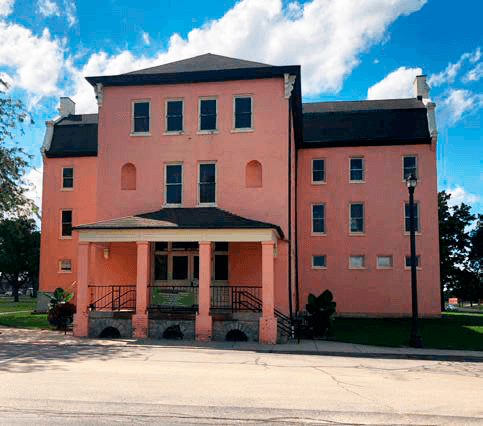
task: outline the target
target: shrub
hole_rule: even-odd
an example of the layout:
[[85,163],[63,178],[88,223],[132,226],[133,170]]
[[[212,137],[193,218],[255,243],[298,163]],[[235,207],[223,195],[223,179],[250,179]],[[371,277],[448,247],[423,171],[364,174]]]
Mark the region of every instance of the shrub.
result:
[[311,293],[308,297],[308,302],[306,306],[307,314],[307,321],[309,330],[309,334],[313,337],[332,337],[332,332],[334,316],[336,311],[336,302],[333,301],[333,295],[329,290],[325,290],[322,294],[318,296],[318,297]]

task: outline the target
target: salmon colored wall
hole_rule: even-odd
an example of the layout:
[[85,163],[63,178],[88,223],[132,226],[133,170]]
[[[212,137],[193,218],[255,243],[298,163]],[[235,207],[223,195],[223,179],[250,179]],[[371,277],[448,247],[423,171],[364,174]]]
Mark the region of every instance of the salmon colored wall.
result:
[[[135,242],[131,243],[113,243],[106,245],[99,244],[96,248],[95,262],[96,266],[92,274],[90,274],[90,280],[91,284],[100,285],[136,285],[137,261],[137,247]],[[107,259],[104,258],[104,247],[108,247],[109,254]]]
[[[69,288],[77,278],[77,245],[78,237],[75,230],[71,239],[61,239],[61,209],[73,209],[73,226],[83,223],[95,222],[96,216],[96,157],[70,158],[44,158],[41,234],[40,278],[39,287],[40,291],[53,291],[56,287]],[[74,167],[74,185],[73,190],[61,190],[62,167]],[[71,259],[72,265],[72,273],[60,272],[59,262],[64,259]]]
[[[419,313],[424,316],[440,315],[438,228],[437,205],[436,168],[434,145],[410,145],[402,146],[329,148],[323,149],[306,149],[298,151],[298,218],[300,305],[304,310],[308,294],[312,292],[318,294],[327,288],[333,292],[339,314],[392,315],[407,315],[411,313],[410,270],[404,268],[404,257],[410,254],[409,235],[404,232],[404,203],[408,201],[408,190],[402,178],[402,159],[404,155],[416,155],[418,167],[418,184],[415,191],[415,201],[419,202],[420,222],[420,232],[416,237],[416,251],[421,257],[421,269],[417,272],[418,286]],[[349,206],[350,202],[364,202],[364,235],[349,235]],[[326,236],[311,235],[311,204],[325,203],[325,218]],[[349,159],[353,156],[364,157],[365,183],[349,183]],[[326,184],[311,184],[311,160],[315,158],[325,158]],[[348,255],[365,255],[366,267],[362,270],[349,270]],[[376,269],[376,259],[377,255],[393,255],[393,268],[388,270]],[[312,255],[326,255],[327,269],[318,270],[311,268]]]

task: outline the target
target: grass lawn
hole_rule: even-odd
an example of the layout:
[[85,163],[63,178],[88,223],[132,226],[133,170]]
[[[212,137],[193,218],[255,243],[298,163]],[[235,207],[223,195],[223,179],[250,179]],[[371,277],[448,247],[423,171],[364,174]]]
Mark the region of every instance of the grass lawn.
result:
[[[36,307],[37,300],[28,296],[20,296],[20,301],[17,303],[13,302],[13,297],[11,296],[5,297],[0,295],[0,326],[6,326],[24,328],[49,328],[46,314],[32,314],[32,313]],[[4,314],[7,312],[11,312],[8,314]],[[20,312],[22,311],[28,311],[26,312]]]
[[[419,325],[425,348],[470,350],[483,351],[483,314],[477,313],[443,313],[441,318],[419,319]],[[408,346],[411,329],[411,318],[376,319],[364,318],[349,318],[337,317],[334,323],[334,334],[337,341],[381,346],[400,347]]]

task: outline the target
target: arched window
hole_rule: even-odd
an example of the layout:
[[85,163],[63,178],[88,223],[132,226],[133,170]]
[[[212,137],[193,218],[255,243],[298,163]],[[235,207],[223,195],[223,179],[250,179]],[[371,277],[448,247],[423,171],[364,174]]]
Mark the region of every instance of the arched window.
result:
[[133,164],[129,163],[128,163],[124,165],[123,164],[121,171],[121,190],[135,190],[136,188],[136,168]]
[[254,160],[248,163],[246,167],[246,187],[262,187],[262,165],[258,161]]

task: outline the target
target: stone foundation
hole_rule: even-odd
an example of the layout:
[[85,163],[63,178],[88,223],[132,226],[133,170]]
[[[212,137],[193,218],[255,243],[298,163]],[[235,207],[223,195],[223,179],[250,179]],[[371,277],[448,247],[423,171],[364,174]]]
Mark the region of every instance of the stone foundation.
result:
[[116,328],[119,332],[121,338],[132,338],[132,326],[131,315],[115,312],[89,312],[88,331],[88,337],[98,338],[104,329],[108,327]]
[[174,326],[179,326],[180,330],[183,334],[183,340],[195,340],[195,320],[165,319],[150,319],[149,322],[148,337],[154,339],[163,339],[163,334],[167,328]]
[[220,341],[225,341],[229,331],[234,330],[239,330],[245,334],[249,341],[258,341],[259,335],[259,313],[233,313],[227,318],[221,318],[215,315],[213,319],[213,340]]

